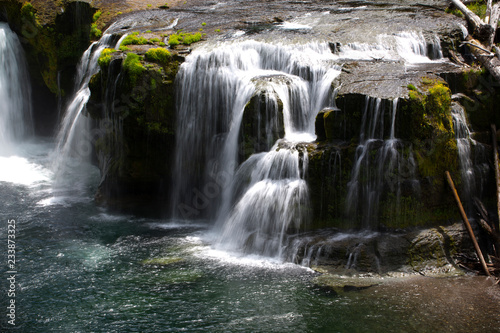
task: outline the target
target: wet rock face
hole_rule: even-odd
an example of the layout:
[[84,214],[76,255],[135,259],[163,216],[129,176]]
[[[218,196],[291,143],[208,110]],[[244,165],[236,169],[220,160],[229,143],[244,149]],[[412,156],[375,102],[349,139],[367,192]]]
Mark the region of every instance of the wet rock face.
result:
[[[101,71],[92,78],[90,86],[92,94],[86,109],[96,123],[96,132],[99,133],[94,142],[98,164],[101,171],[102,177],[96,198],[99,203],[116,210],[152,216],[161,216],[163,204],[168,201],[169,188],[172,182],[172,158],[175,145],[175,101],[174,81],[181,57],[172,58],[166,63],[159,64],[139,59],[134,65],[127,64],[127,55],[117,51],[108,62],[102,64]],[[140,74],[136,72],[137,68],[141,69]]]
[[390,233],[368,232],[355,233],[326,230],[317,232],[310,236],[306,235],[290,243],[295,244],[290,254],[290,259],[299,264],[307,265],[326,273],[349,274],[370,273],[383,275],[389,272],[414,273],[419,273],[423,275],[457,274],[456,257],[459,253],[470,253],[474,250],[462,224],[454,224],[447,227],[440,227],[428,229],[421,231],[412,231],[405,233]]
[[[461,182],[460,162],[451,109],[451,92],[444,81],[437,79],[422,78],[409,88],[409,97],[392,100],[377,99],[357,94],[345,94],[337,97],[335,109],[324,110],[318,114],[316,121],[317,143],[307,145],[309,160],[307,179],[310,190],[313,219],[311,229],[332,226],[346,228],[397,229],[410,227],[435,225],[459,218],[443,176],[445,171],[449,170],[457,181]],[[476,179],[478,184],[487,184],[492,170],[483,174],[483,179]],[[487,166],[488,162],[476,153],[475,164]],[[494,192],[486,186],[482,185],[483,195]]]

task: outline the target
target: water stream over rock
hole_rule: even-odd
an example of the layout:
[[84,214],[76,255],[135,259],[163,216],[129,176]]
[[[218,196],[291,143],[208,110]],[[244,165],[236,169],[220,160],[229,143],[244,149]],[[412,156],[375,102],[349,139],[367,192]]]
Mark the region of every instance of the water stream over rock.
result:
[[33,135],[33,127],[31,109],[31,88],[29,84],[30,81],[23,50],[16,34],[12,32],[8,25],[0,22],[0,120],[0,156],[16,153],[14,145]]

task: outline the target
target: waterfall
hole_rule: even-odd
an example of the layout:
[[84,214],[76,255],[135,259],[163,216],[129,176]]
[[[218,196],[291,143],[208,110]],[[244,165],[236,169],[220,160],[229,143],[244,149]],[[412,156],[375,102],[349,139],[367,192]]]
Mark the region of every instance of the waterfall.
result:
[[33,126],[31,108],[31,93],[30,80],[23,51],[17,35],[4,23],[0,23],[0,132],[0,155],[9,155],[13,153],[13,145],[19,142],[28,136],[33,134]]
[[[198,218],[208,218],[216,220],[217,245],[222,248],[279,257],[286,233],[290,228],[298,229],[305,220],[308,196],[304,175],[307,165],[307,153],[297,143],[314,140],[314,119],[318,112],[330,103],[332,81],[340,73],[339,68],[332,63],[333,56],[326,44],[311,43],[304,45],[275,45],[253,41],[221,45],[213,49],[198,49],[188,56],[177,77],[178,92],[177,111],[178,119],[176,157],[176,182],[173,193],[173,215],[187,219]],[[270,148],[267,142],[256,146],[271,150],[260,149],[239,165],[238,157],[242,155],[241,130],[250,100],[256,96],[262,96],[262,116],[258,116],[258,123],[267,122],[257,130],[267,134],[256,134],[258,140],[262,136],[266,142],[276,133],[278,124],[283,123],[283,133]],[[281,114],[283,122],[276,119]]]
[[483,191],[483,187],[488,177],[489,168],[487,162],[488,158],[484,156],[485,152],[483,145],[471,138],[471,131],[468,126],[465,110],[460,104],[453,102],[451,108],[455,135],[457,143],[459,161],[461,176],[461,196],[465,204],[472,208],[471,203],[473,198],[479,196]]
[[94,42],[84,53],[79,63],[75,80],[75,85],[74,92],[65,110],[61,125],[56,138],[57,145],[54,154],[54,164],[53,168],[56,174],[56,185],[64,178],[64,174],[74,168],[90,162],[92,151],[92,143],[91,122],[89,117],[85,113],[85,108],[90,96],[89,84],[91,77],[99,71],[98,58],[103,50],[113,46],[113,36],[109,34],[105,34],[98,42]]
[[[404,156],[400,151],[404,144],[395,137],[395,124],[397,108],[397,98],[392,103],[392,107],[386,107],[385,103],[379,98],[367,97],[363,114],[360,136],[360,142],[356,150],[351,176],[348,186],[346,209],[347,215],[355,221],[357,227],[372,228],[377,226],[378,222],[379,203],[383,195],[392,194],[399,200],[401,193],[401,186],[404,178],[414,178],[416,166],[411,150]],[[404,169],[410,175],[402,175]]]
[[366,60],[371,61],[375,60],[392,61],[403,61],[408,64],[427,63],[433,61],[439,61],[443,59],[442,51],[439,38],[436,35],[426,39],[422,33],[418,33],[414,31],[407,31],[392,35],[384,34],[377,36],[377,43],[373,44],[363,43],[350,43],[340,47],[340,51],[338,55],[341,59],[358,60]]

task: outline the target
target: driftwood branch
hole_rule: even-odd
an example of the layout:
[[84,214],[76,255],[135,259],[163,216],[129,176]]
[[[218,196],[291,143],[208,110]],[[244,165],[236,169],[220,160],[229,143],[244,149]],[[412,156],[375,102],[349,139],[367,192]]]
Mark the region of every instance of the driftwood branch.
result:
[[[471,52],[478,60],[489,72],[499,83],[500,81],[500,59],[497,57],[491,57],[489,51],[488,53],[478,48],[474,47],[470,47]],[[468,42],[479,46],[482,48],[486,48],[480,42],[476,40],[469,36],[467,38]]]
[[477,255],[481,263],[483,270],[487,276],[491,276],[490,271],[489,271],[480,248],[477,241],[471,226],[466,215],[457,192],[453,181],[448,171],[445,172],[448,183],[456,201],[458,207],[463,220],[465,226],[472,241]]

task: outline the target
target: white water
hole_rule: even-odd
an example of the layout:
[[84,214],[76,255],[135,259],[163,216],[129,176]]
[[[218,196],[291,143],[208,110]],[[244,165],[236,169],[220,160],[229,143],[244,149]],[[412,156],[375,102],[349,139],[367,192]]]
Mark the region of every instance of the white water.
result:
[[[383,195],[391,193],[399,200],[401,193],[401,185],[403,181],[415,179],[416,165],[411,150],[406,157],[400,151],[403,143],[395,137],[395,124],[397,108],[397,99],[393,101],[391,108],[386,108],[382,100],[367,97],[361,125],[360,142],[357,148],[350,180],[348,184],[348,191],[346,203],[346,213],[353,222],[364,228],[372,228],[377,226],[378,219],[379,203]],[[414,182],[413,187],[419,187]],[[389,111],[389,115],[385,114]]]
[[[208,216],[217,220],[216,242],[221,248],[261,254],[268,256],[279,256],[286,233],[290,228],[297,229],[303,224],[308,201],[307,187],[303,177],[307,164],[307,153],[298,147],[296,143],[314,140],[314,119],[318,112],[330,102],[332,81],[340,73],[339,68],[332,63],[334,57],[326,44],[313,43],[301,45],[276,45],[251,41],[229,44],[212,49],[198,49],[187,58],[178,75],[178,135],[176,165],[177,182],[174,189],[173,215],[188,218],[200,218]],[[245,106],[253,96],[264,93],[265,100],[260,121],[266,121],[265,129],[275,128],[280,112],[276,112],[277,103],[281,101],[284,127],[284,137],[273,145],[269,151],[255,154],[239,166],[238,154],[241,150],[239,136]]]
[[23,51],[17,35],[11,31],[8,25],[4,23],[0,23],[0,130],[0,155],[7,156],[16,154],[16,145],[33,134],[33,130],[31,108],[31,93],[30,80]]
[[459,103],[452,103],[451,109],[452,113],[454,128],[458,151],[461,176],[461,196],[465,204],[469,205],[474,197],[479,197],[483,191],[483,187],[490,171],[488,164],[484,162],[488,160],[485,156],[485,150],[483,145],[476,141],[471,136],[471,131],[468,126],[465,110]]
[[423,34],[412,31],[407,31],[392,35],[381,34],[377,36],[377,42],[372,44],[364,43],[351,43],[341,46],[338,56],[340,59],[359,60],[403,61],[404,63],[409,65],[443,60],[443,56],[439,38],[436,36],[426,39]]
[[[92,76],[98,72],[99,66],[97,61],[102,51],[106,48],[113,47],[112,42],[112,35],[106,34],[98,42],[94,42],[85,52],[82,57],[78,66],[75,82],[75,92],[69,100],[68,106],[66,107],[61,125],[56,138],[56,148],[53,155],[53,169],[56,175],[55,186],[57,187],[69,178],[65,176],[73,169],[83,167],[91,162],[92,146],[91,120],[85,113],[85,108],[90,96],[90,90],[88,86]],[[79,185],[84,185],[86,182],[79,182]]]

